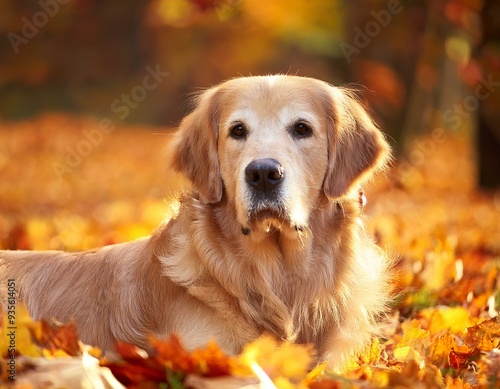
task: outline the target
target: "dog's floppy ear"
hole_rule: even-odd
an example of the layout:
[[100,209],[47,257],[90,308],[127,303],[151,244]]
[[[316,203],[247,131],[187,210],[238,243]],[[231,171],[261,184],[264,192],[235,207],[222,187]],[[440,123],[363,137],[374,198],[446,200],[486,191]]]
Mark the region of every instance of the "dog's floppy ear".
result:
[[221,201],[223,188],[219,165],[217,149],[218,127],[217,113],[218,109],[217,88],[212,88],[198,96],[196,108],[182,120],[172,145],[171,161],[174,169],[187,177],[199,192],[200,201],[204,203],[216,203]]
[[323,187],[325,194],[332,198],[340,198],[359,186],[365,180],[371,177],[374,172],[385,167],[390,157],[390,148],[382,133],[376,126],[365,110],[357,101],[351,92],[337,87],[330,87],[330,107],[333,107],[333,119],[329,123],[328,133],[329,149],[329,164]]

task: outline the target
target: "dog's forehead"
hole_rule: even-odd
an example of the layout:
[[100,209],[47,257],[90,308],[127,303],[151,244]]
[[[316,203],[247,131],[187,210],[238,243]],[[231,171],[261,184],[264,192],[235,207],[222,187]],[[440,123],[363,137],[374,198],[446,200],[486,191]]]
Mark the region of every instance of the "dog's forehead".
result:
[[324,89],[316,80],[299,77],[283,76],[264,76],[262,77],[251,77],[232,80],[223,85],[224,99],[221,110],[222,122],[229,123],[240,120],[289,122],[294,120],[301,119],[309,121],[313,124],[317,124],[325,110],[325,96]]

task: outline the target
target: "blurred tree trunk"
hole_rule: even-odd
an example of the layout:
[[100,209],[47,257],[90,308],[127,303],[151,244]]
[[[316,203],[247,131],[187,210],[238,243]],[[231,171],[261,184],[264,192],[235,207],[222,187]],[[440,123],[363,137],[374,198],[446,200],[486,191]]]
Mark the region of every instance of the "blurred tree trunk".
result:
[[483,66],[483,76],[486,81],[492,80],[489,84],[489,95],[480,101],[480,108],[478,114],[478,137],[479,187],[486,189],[500,187],[500,117],[498,113],[498,108],[500,105],[500,61],[499,43],[500,45],[500,0],[486,0],[481,15],[483,30],[483,38],[482,43],[479,48],[479,58]]
[[416,65],[412,83],[409,89],[409,95],[405,118],[398,144],[397,152],[400,154],[408,156],[413,146],[415,140],[430,132],[433,124],[433,119],[432,114],[437,104],[440,92],[447,87],[444,82],[444,77],[438,71],[443,68],[445,57],[441,50],[434,49],[442,45],[447,34],[447,24],[440,21],[440,15],[439,4],[428,3],[426,10],[426,18],[425,29],[422,35],[422,49],[416,59]]

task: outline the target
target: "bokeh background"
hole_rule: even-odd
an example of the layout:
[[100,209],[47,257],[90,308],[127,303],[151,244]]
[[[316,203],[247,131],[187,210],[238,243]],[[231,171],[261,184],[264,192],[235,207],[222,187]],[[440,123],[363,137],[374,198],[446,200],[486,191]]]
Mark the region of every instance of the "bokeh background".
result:
[[[394,188],[438,188],[454,193],[489,193],[491,207],[488,212],[497,215],[500,208],[500,123],[500,0],[368,0],[364,1],[320,0],[140,0],[129,2],[118,0],[1,0],[0,9],[0,242],[4,248],[55,248],[80,249],[146,235],[164,216],[165,206],[185,183],[167,170],[165,152],[170,133],[190,109],[189,98],[195,92],[234,76],[282,73],[315,77],[333,84],[353,86],[394,147],[397,158],[387,183],[394,194]],[[407,209],[420,209],[417,203]]]
[[493,388],[500,382],[499,338],[500,279],[500,0],[132,0],[0,0],[0,249],[32,249],[85,250],[149,235],[159,224],[174,215],[179,205],[175,198],[188,184],[168,168],[168,143],[181,118],[191,109],[191,95],[231,77],[274,73],[299,74],[354,88],[393,146],[395,157],[390,169],[367,186],[366,229],[396,263],[395,291],[400,292],[389,315],[392,329],[388,339],[375,346],[379,353],[359,361],[382,366],[385,381],[370,370],[358,369],[350,376],[363,381],[362,387],[404,387]]
[[[121,120],[111,109],[112,102],[141,82],[148,67],[159,68],[169,76],[129,113],[125,121],[174,126],[186,112],[185,99],[190,92],[238,75],[286,73],[316,77],[332,83],[358,85],[380,124],[398,146],[409,133],[421,133],[436,125],[458,131],[469,125],[469,119],[483,118],[487,127],[498,127],[499,120],[494,108],[500,106],[498,90],[500,81],[498,48],[500,32],[499,1],[463,0],[414,1],[404,0],[368,0],[364,1],[318,0],[277,0],[266,2],[255,0],[141,0],[126,4],[118,0],[61,0],[13,1],[5,0],[0,3],[1,58],[0,73],[0,114],[3,119],[23,119],[49,110],[92,114]],[[465,109],[460,125],[442,118],[443,113],[457,105],[464,105],[464,100],[481,81],[481,77],[497,82],[491,88],[490,97],[481,101],[478,108],[472,101]]]

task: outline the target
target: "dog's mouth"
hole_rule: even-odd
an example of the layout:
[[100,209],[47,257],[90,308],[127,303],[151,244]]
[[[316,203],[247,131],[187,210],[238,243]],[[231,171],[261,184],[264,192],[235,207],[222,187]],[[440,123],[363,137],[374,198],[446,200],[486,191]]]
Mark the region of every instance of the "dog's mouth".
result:
[[263,205],[257,208],[251,209],[247,214],[247,225],[242,227],[242,233],[249,236],[251,232],[255,230],[263,230],[268,233],[278,229],[279,230],[283,230],[302,231],[305,227],[294,223],[285,207],[278,204],[276,205]]
[[268,220],[274,221],[273,220],[281,222],[286,222],[288,218],[287,218],[283,209],[267,208],[260,209],[262,210],[251,212],[249,215],[249,221],[254,222],[260,222]]

